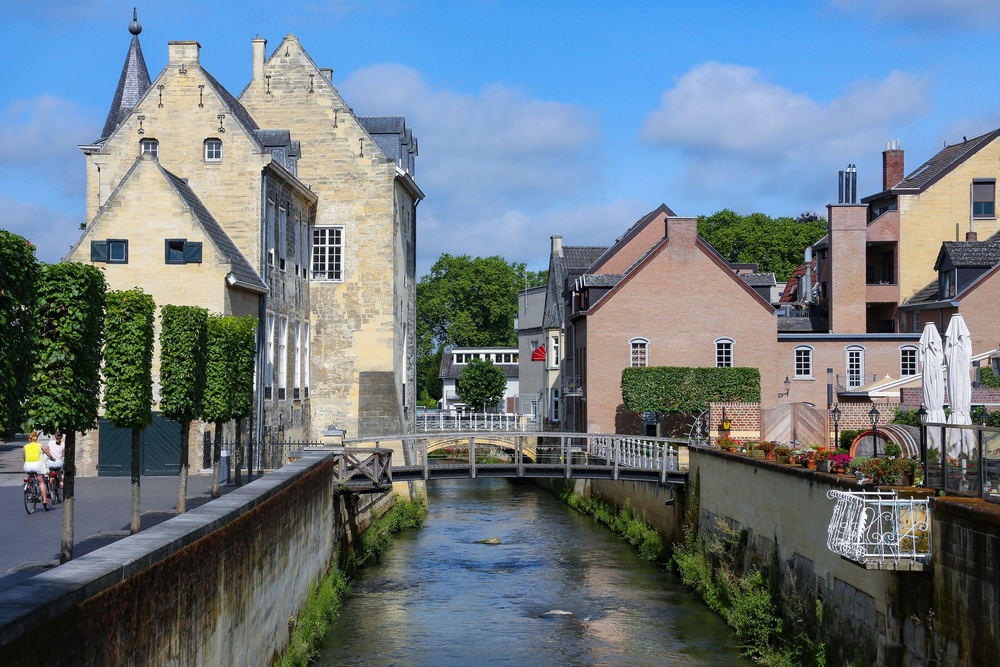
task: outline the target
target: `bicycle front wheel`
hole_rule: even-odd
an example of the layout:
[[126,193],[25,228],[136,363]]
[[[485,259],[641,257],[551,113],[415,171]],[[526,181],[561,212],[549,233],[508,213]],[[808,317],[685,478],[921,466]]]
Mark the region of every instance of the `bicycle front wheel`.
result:
[[33,513],[36,507],[38,500],[38,495],[32,491],[32,484],[26,483],[24,487],[24,504],[26,512],[29,514]]

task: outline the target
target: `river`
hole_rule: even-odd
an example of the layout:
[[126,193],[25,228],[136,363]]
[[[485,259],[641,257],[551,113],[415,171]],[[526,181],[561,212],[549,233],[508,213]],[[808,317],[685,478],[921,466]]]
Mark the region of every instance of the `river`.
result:
[[[500,480],[428,482],[430,512],[423,528],[400,533],[383,559],[357,572],[353,587],[323,647],[319,664],[328,667],[375,665],[429,667],[492,665],[537,666],[594,665],[747,666],[727,625],[680,585],[677,575],[638,558],[636,550],[589,517],[574,511],[542,488]],[[553,608],[573,612],[573,619],[539,618]],[[499,537],[503,544],[494,546],[474,543],[489,537]]]

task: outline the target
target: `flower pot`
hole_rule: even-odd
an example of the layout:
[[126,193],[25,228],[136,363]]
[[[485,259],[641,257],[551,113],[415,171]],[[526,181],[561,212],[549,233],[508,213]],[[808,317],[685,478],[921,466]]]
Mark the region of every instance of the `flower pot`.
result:
[[755,458],[764,458],[766,453],[762,450],[751,450],[749,453],[750,457]]
[[816,469],[821,472],[827,473],[831,472],[831,461],[828,460],[817,463]]
[[800,463],[801,467],[805,468],[809,468],[812,460],[806,459],[800,461]]

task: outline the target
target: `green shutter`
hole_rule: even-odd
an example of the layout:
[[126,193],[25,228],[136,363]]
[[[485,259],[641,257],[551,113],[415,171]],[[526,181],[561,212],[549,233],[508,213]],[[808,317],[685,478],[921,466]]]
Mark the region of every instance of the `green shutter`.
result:
[[186,242],[184,245],[184,258],[185,262],[194,263],[202,263],[202,242]]
[[104,240],[102,241],[91,241],[91,262],[107,262],[108,258],[108,242]]

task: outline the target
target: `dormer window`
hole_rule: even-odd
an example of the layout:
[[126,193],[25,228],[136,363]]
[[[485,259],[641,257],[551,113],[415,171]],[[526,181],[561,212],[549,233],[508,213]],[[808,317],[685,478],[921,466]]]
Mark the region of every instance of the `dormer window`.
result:
[[957,271],[953,269],[951,270],[941,271],[939,275],[940,295],[940,299],[947,299],[955,296],[956,292],[956,287]]
[[215,162],[220,162],[222,159],[222,141],[218,139],[206,139],[204,143],[205,159],[206,161]]
[[995,180],[978,180],[973,182],[972,187],[972,210],[974,218],[995,218]]
[[158,140],[154,139],[142,139],[140,142],[141,154],[144,155],[149,154],[154,158],[158,158]]

